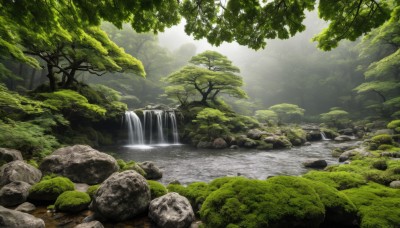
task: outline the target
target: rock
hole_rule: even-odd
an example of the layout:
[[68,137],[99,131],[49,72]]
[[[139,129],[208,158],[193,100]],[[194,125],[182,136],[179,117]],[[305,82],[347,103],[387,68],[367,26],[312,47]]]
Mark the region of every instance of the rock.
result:
[[145,178],[133,170],[129,170],[119,173],[115,173],[102,183],[97,191],[93,200],[89,208],[95,213],[96,217],[117,221],[121,221],[130,219],[146,211],[148,208],[150,202],[151,196],[149,187]]
[[153,220],[159,227],[168,228],[185,228],[190,226],[195,219],[194,213],[189,201],[184,197],[176,193],[172,192],[165,195],[155,199],[150,203],[149,212],[149,218]]
[[394,134],[394,131],[391,129],[381,129],[376,131],[372,134],[375,135],[373,136],[385,134],[392,135]]
[[5,164],[0,167],[0,187],[1,187],[11,182],[16,181],[22,181],[32,185],[40,181],[42,174],[39,170],[32,166],[22,161],[18,160]]
[[178,181],[180,180],[173,180],[167,184],[169,185],[174,184],[180,185],[182,184]]
[[237,145],[231,145],[229,149],[233,149],[234,150],[239,149],[239,146]]
[[202,141],[198,143],[196,147],[200,149],[209,149],[213,147],[212,142]]
[[80,224],[74,227],[75,228],[104,228],[104,227],[101,222],[97,221],[90,221],[92,222],[84,223]]
[[248,139],[246,135],[240,135],[236,138],[236,142],[239,147],[245,146],[244,145],[245,143]]
[[146,179],[153,180],[157,180],[162,178],[163,174],[161,170],[151,161],[144,161],[146,162],[138,163],[138,165],[145,171],[146,175],[145,174]]
[[348,128],[344,128],[346,129],[342,129],[338,130],[338,133],[343,134],[341,135],[353,136],[354,131],[352,130],[354,129]]
[[311,143],[310,142],[306,142],[302,145],[305,146],[311,146]]
[[29,214],[13,210],[8,209],[1,206],[0,207],[0,227],[31,228],[44,228],[45,224],[43,220],[35,217]]
[[328,165],[326,161],[327,160],[320,159],[316,159],[318,160],[311,160],[303,162],[304,167],[309,168],[315,168],[319,169],[324,168]]
[[25,182],[20,181],[16,181],[8,184],[4,186],[0,190],[0,205],[5,206],[15,206],[20,204],[26,201],[28,197],[29,193],[29,188],[30,190],[31,185]]
[[254,148],[258,146],[258,143],[254,140],[247,138],[246,137],[245,143],[244,141],[243,147],[248,148]]
[[314,130],[306,131],[306,139],[309,141],[317,141],[322,139],[322,137],[321,133],[319,129],[315,130],[314,128]]
[[17,211],[28,213],[33,211],[36,210],[36,206],[34,204],[27,202],[25,202],[21,204],[16,208],[14,209]]
[[222,149],[227,148],[228,145],[224,139],[220,138],[216,138],[213,142],[213,148],[218,149]]
[[351,136],[345,135],[340,135],[336,137],[335,136],[334,140],[340,142],[347,141],[351,141],[353,138]]
[[263,135],[267,135],[268,133],[264,131],[262,131],[258,129],[252,129],[248,131],[247,136],[249,138],[255,140],[259,140]]
[[56,210],[59,211],[75,213],[82,211],[88,208],[89,204],[90,204],[91,200],[90,196],[86,193],[77,191],[73,190],[75,191],[66,191],[59,195],[54,205]]
[[379,155],[382,157],[387,157],[400,158],[400,152],[383,152]]
[[0,148],[0,165],[2,162],[6,163],[18,160],[23,160],[23,159],[22,155],[20,151],[14,149],[4,148]]
[[392,181],[389,186],[392,188],[399,189],[400,189],[400,181]]
[[356,155],[359,155],[363,157],[371,156],[371,153],[366,150],[367,149],[363,147],[359,147],[361,148],[358,148],[346,151],[342,153],[339,157],[339,162],[343,162],[347,160]]
[[101,183],[114,172],[118,171],[119,167],[116,160],[112,156],[98,151],[86,145],[77,145],[73,146],[65,147],[57,150],[43,160],[40,166],[40,170],[45,173],[53,173],[67,177],[74,182],[90,184],[89,185]]
[[273,144],[273,148],[275,149],[284,148],[288,148],[292,147],[292,146],[291,142],[286,138],[288,137],[275,135],[273,136],[263,137],[262,140],[266,143],[268,143]]

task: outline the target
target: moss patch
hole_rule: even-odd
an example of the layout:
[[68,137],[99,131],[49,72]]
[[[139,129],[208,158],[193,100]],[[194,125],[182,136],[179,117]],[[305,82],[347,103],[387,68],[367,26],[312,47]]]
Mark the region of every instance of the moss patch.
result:
[[55,206],[56,210],[75,213],[73,212],[79,212],[86,209],[90,203],[91,201],[90,195],[84,192],[74,191],[65,191],[67,192],[63,192],[60,196],[59,195],[55,203]]
[[74,190],[75,189],[74,185],[72,181],[65,177],[56,177],[52,178],[51,176],[46,176],[38,183],[34,184],[31,188],[29,192],[29,198],[33,200],[42,201],[55,201],[59,195],[66,191]]
[[156,181],[151,180],[147,180],[148,186],[149,184],[151,194],[151,198],[152,200],[159,197],[164,195],[167,194],[168,191],[164,185]]
[[358,187],[362,185],[366,184],[366,182],[365,178],[361,175],[343,171],[334,172],[316,171],[311,171],[307,173],[302,177],[315,181],[319,181],[324,183],[339,190],[342,190],[350,188]]
[[96,184],[98,185],[93,185],[89,187],[88,188],[86,191],[86,192],[91,198],[92,199],[93,199],[96,193],[100,186],[100,184]]

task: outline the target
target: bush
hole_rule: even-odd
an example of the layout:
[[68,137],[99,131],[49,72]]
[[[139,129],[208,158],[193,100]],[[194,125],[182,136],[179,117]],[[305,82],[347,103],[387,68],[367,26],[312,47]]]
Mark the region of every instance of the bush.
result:
[[387,124],[387,128],[392,129],[396,132],[400,133],[400,120],[395,120],[391,121],[391,122]]
[[72,181],[65,177],[56,177],[52,178],[51,176],[46,176],[39,182],[33,185],[29,191],[29,198],[34,200],[45,201],[55,201],[59,195],[66,191],[74,190],[75,189],[74,185]]
[[79,212],[86,209],[90,203],[91,202],[91,198],[88,194],[84,192],[74,191],[66,191],[59,195],[55,203],[55,209],[58,210],[68,212]]
[[351,201],[355,204],[359,211],[361,218],[360,227],[397,227],[400,223],[400,190],[396,189],[392,189],[375,183],[370,183],[367,185],[361,186],[360,188],[356,188],[345,190],[344,189],[343,193],[348,196]]
[[371,138],[371,142],[377,144],[378,146],[383,144],[392,145],[393,143],[393,141],[392,136],[391,136],[387,134],[380,134],[382,135],[377,135]]
[[362,175],[343,171],[333,172],[315,171],[311,171],[303,175],[303,177],[314,181],[318,181],[328,185],[339,190],[342,190],[361,186],[362,185],[366,184],[366,180],[365,179]]
[[162,184],[156,181],[151,180],[147,180],[148,186],[149,184],[151,194],[151,198],[152,200],[159,197],[164,195],[167,194],[167,190],[165,186]]
[[98,183],[97,185],[93,185],[88,188],[86,192],[90,197],[92,199],[93,199],[96,193],[100,186]]
[[206,227],[211,227],[215,228],[222,227],[288,227],[296,226],[311,227],[318,227],[322,222],[324,218],[324,207],[317,194],[313,188],[309,186],[303,179],[296,177],[285,177],[281,176],[271,178],[266,181],[256,180],[251,180],[243,178],[239,178],[223,185],[217,190],[211,193],[206,199],[200,210],[201,219],[204,223]]

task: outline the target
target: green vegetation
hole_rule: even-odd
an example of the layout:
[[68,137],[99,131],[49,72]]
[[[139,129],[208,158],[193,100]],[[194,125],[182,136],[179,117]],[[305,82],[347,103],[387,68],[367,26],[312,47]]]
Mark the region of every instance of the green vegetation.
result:
[[76,213],[86,209],[89,205],[91,201],[91,198],[88,193],[76,191],[66,191],[59,195],[54,205],[56,210],[67,212],[71,212]]
[[151,195],[151,199],[154,199],[164,195],[167,194],[167,188],[162,184],[156,181],[151,180],[147,180],[147,182],[150,188]]
[[344,171],[330,172],[318,171],[311,171],[303,175],[304,178],[309,179],[315,181],[321,182],[331,187],[341,190],[358,187],[367,183],[365,179],[362,175],[354,173],[352,173]]
[[271,126],[273,126],[277,124],[278,122],[278,116],[274,111],[270,110],[259,110],[255,111],[255,118],[261,123],[265,123]]
[[400,133],[400,120],[394,120],[392,121],[387,124],[387,128],[392,129],[396,132],[399,133]]
[[346,111],[342,110],[338,108],[331,108],[331,109],[329,112],[320,114],[322,120],[330,127],[335,127],[337,128],[345,126],[349,123],[350,120],[348,119],[349,113]]
[[55,201],[60,194],[66,191],[70,191],[75,189],[74,185],[72,181],[65,177],[60,177],[44,176],[40,182],[35,184],[30,188],[29,193],[29,198],[34,199],[32,200],[47,201]]
[[89,186],[86,192],[90,197],[92,199],[94,198],[97,191],[100,187],[100,184],[95,185]]
[[127,170],[133,170],[137,172],[141,175],[145,177],[146,176],[146,172],[134,161],[133,160],[126,162],[125,161],[121,159],[117,159],[117,162],[120,168],[120,172]]
[[305,110],[294,104],[283,103],[281,104],[277,104],[270,107],[269,106],[269,110],[271,110],[275,112],[278,116],[279,120],[280,123],[284,122],[289,123],[295,122],[299,122],[304,114]]

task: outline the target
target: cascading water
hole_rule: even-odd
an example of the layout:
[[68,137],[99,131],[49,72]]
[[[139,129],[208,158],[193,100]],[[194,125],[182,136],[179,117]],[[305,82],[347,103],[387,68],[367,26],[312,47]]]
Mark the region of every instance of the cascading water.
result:
[[179,136],[176,115],[174,111],[152,110],[143,110],[143,118],[142,123],[139,117],[132,111],[126,111],[125,116],[127,126],[129,139],[128,141],[130,146],[139,144],[142,145],[169,145],[170,142],[178,146],[179,142]]
[[322,140],[330,140],[330,139],[326,137],[325,133],[322,131],[320,131],[321,136]]

